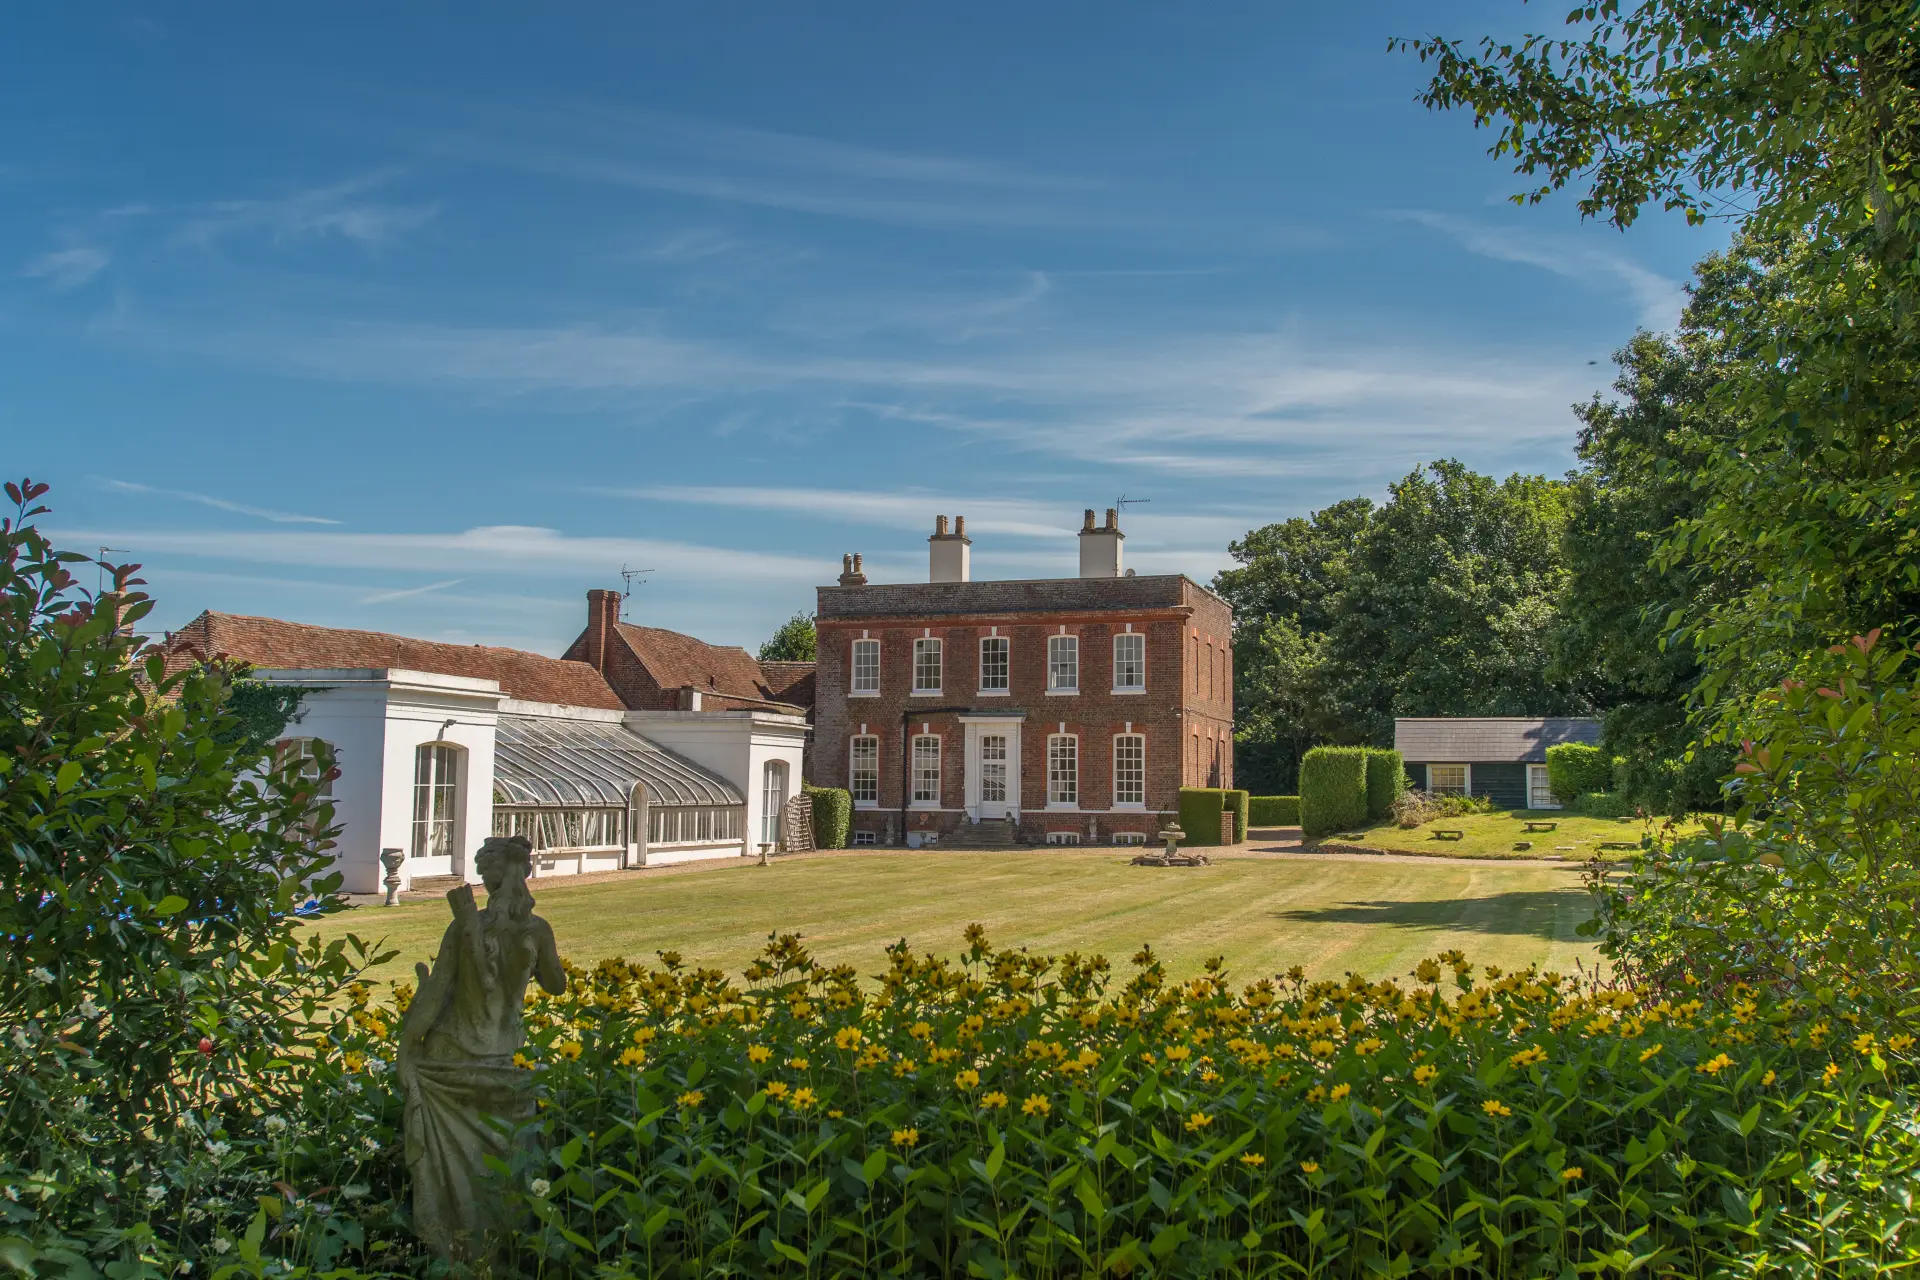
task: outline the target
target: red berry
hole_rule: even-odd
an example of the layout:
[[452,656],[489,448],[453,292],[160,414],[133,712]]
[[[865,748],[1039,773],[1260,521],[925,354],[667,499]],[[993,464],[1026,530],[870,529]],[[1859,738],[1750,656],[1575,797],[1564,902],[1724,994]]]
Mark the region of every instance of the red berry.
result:
[[198,1050],[204,1056],[211,1057],[214,1046],[212,1040],[206,1037],[202,1037],[198,1044]]

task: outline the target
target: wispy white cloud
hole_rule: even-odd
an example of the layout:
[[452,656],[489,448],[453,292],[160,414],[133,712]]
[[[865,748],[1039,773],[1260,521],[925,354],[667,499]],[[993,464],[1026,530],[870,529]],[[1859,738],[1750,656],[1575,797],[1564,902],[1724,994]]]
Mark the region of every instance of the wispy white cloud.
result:
[[370,198],[370,193],[391,182],[397,176],[393,170],[380,170],[332,184],[296,191],[283,196],[222,201],[200,206],[174,232],[175,243],[205,248],[238,234],[264,235],[276,241],[339,238],[366,247],[379,246],[433,218],[438,210],[434,204],[403,205]]
[[337,525],[341,522],[331,518],[295,513],[252,505],[194,492],[149,485],[142,483],[102,477],[96,480],[103,487],[120,492],[167,497],[283,524]]
[[77,288],[91,280],[109,265],[112,256],[107,252],[92,246],[77,246],[64,249],[46,252],[28,260],[21,269],[22,276],[47,280],[55,289],[63,291]]
[[541,572],[562,568],[610,576],[620,564],[643,562],[658,567],[657,580],[783,582],[812,582],[824,569],[814,558],[697,545],[662,539],[571,536],[551,528],[526,526],[483,526],[455,532],[419,533],[355,533],[312,531],[193,531],[122,528],[111,530],[75,530],[62,535],[81,545],[103,542],[142,556],[186,556],[245,563],[391,571],[450,572],[471,578],[493,572]]
[[362,605],[382,604],[442,591],[461,584],[465,579],[455,578],[416,587],[378,592],[361,598],[358,603]]
[[1653,330],[1668,330],[1676,324],[1686,300],[1684,284],[1644,267],[1622,253],[1609,252],[1589,242],[1522,231],[1510,226],[1496,227],[1434,212],[1406,211],[1393,216],[1445,233],[1471,252],[1488,258],[1534,266],[1567,278],[1623,289],[1640,310],[1640,323]]

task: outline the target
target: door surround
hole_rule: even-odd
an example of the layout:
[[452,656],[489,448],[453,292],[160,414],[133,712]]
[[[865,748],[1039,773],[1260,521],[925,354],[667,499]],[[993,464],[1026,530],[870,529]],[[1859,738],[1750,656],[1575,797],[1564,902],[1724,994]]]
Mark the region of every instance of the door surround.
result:
[[[1004,817],[1017,819],[1021,805],[1020,785],[1021,765],[1021,729],[1025,719],[1024,712],[963,714],[958,717],[964,732],[963,770],[965,810],[969,823],[977,823],[984,817]],[[982,755],[981,742],[983,736],[1003,736],[1006,743],[1006,798],[1004,804],[983,802],[981,796]],[[988,812],[998,808],[999,813]]]

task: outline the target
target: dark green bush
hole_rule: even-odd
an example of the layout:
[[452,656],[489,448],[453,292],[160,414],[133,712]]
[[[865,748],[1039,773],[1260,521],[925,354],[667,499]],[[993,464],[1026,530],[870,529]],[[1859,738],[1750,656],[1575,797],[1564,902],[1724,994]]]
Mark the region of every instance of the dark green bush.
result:
[[1366,787],[1367,809],[1369,819],[1376,822],[1385,820],[1392,814],[1395,800],[1407,786],[1406,768],[1401,753],[1394,749],[1370,748],[1366,758]]
[[1222,843],[1240,843],[1247,839],[1249,823],[1249,793],[1243,789],[1226,789],[1223,794],[1223,809],[1233,816],[1232,840]]
[[1301,762],[1301,825],[1306,836],[1317,837],[1366,825],[1368,817],[1367,778],[1367,748],[1322,746],[1308,750]]
[[1572,812],[1584,816],[1598,818],[1623,818],[1632,816],[1636,811],[1636,807],[1630,798],[1618,792],[1590,792],[1575,797],[1569,806]]
[[1577,797],[1591,793],[1611,791],[1614,783],[1612,759],[1602,748],[1584,744],[1567,743],[1548,746],[1546,753],[1550,789],[1557,800],[1564,804],[1570,803]]
[[1223,821],[1222,816],[1225,811],[1226,793],[1223,789],[1182,787],[1178,792],[1179,823],[1186,836],[1181,842],[1182,846],[1218,846],[1221,842]]
[[812,826],[816,848],[837,849],[849,847],[851,842],[851,822],[853,807],[850,792],[844,789],[817,787],[811,784],[803,784],[804,790],[812,799]]
[[1254,796],[1249,799],[1249,824],[1256,827],[1295,826],[1300,823],[1300,801],[1298,796]]

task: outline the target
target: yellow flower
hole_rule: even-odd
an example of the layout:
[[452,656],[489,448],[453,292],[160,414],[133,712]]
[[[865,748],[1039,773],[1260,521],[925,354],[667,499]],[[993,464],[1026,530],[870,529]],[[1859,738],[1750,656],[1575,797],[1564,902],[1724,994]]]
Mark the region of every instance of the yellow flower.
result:
[[1218,1072],[1208,1069],[1201,1074],[1201,1080],[1206,1083],[1217,1083],[1223,1078]]
[[1329,1058],[1335,1053],[1335,1045],[1329,1040],[1323,1038],[1312,1041],[1308,1046],[1309,1055],[1319,1058]]
[[761,1045],[753,1045],[748,1048],[747,1053],[750,1062],[757,1065],[766,1063],[771,1058],[771,1049]]
[[1319,1172],[1320,1166],[1314,1161],[1309,1160],[1301,1163],[1300,1167],[1303,1173],[1310,1175]]
[[343,1064],[346,1071],[350,1073],[358,1073],[364,1068],[366,1060],[364,1055],[356,1051],[347,1051],[343,1056]]
[[1154,1054],[1149,1051],[1141,1053],[1141,1058],[1143,1062],[1150,1066],[1155,1064],[1157,1060]]
[[1645,1063],[1662,1052],[1663,1048],[1663,1044],[1657,1043],[1642,1052],[1639,1056],[1639,1062]]
[[1561,1180],[1569,1182],[1580,1179],[1584,1176],[1584,1170],[1578,1166],[1569,1166],[1561,1171],[1560,1176]]
[[1439,964],[1434,959],[1426,959],[1419,963],[1414,972],[1416,978],[1419,982],[1430,984],[1438,982],[1441,972]]
[[1165,1052],[1167,1059],[1172,1062],[1184,1062],[1192,1056],[1190,1047],[1183,1045],[1176,1045],[1168,1048]]
[[1006,1107],[1009,1101],[1007,1093],[995,1090],[987,1093],[979,1100],[982,1108],[992,1110]]
[[837,1109],[830,1109],[827,1113],[828,1117],[834,1119],[839,1119],[844,1117],[844,1111]]
[[1537,1046],[1530,1046],[1510,1056],[1509,1061],[1512,1066],[1519,1068],[1523,1068],[1544,1063],[1547,1059],[1547,1054]]
[[1206,1128],[1212,1123],[1212,1118],[1201,1111],[1190,1114],[1185,1124],[1185,1128],[1190,1132],[1197,1132]]
[[930,1024],[925,1021],[918,1021],[909,1028],[909,1035],[916,1040],[925,1040],[931,1037],[933,1029]]
[[1351,1086],[1345,1083],[1334,1085],[1329,1094],[1329,1101],[1334,1102],[1341,1102],[1351,1094]]
[[1384,1047],[1384,1042],[1377,1038],[1370,1037],[1355,1045],[1355,1052],[1362,1056],[1369,1056],[1379,1053]]
[[1323,1101],[1326,1096],[1326,1091],[1324,1087],[1316,1085],[1305,1096],[1307,1102],[1312,1103],[1317,1103]]
[[814,1090],[808,1087],[801,1087],[794,1091],[790,1103],[794,1108],[802,1110],[810,1109],[818,1101]]
[[1265,1164],[1265,1157],[1258,1153],[1246,1153],[1239,1157],[1239,1162],[1250,1168],[1257,1168]]
[[955,1087],[964,1090],[971,1090],[979,1085],[980,1077],[976,1070],[969,1068],[956,1073],[954,1080]]
[[536,1064],[522,1052],[515,1052],[513,1056],[513,1064],[517,1067],[524,1069],[530,1069]]
[[1888,1043],[1888,1047],[1892,1052],[1901,1053],[1912,1047],[1916,1041],[1913,1035],[1903,1033],[1891,1037]]
[[1864,1055],[1873,1051],[1876,1043],[1876,1036],[1870,1032],[1864,1032],[1853,1039],[1852,1046],[1856,1052]]
[[802,1057],[795,1057],[788,1060],[786,1065],[791,1069],[803,1071],[808,1069],[810,1065],[809,1059]]
[[697,1108],[704,1101],[704,1093],[699,1090],[690,1090],[680,1094],[676,1101],[679,1106],[685,1108]]
[[771,1081],[764,1088],[764,1092],[769,1098],[777,1101],[785,1097],[789,1091],[789,1086],[783,1082],[777,1081]]
[[1050,1114],[1051,1106],[1049,1099],[1045,1095],[1033,1094],[1027,1097],[1022,1105],[1023,1113],[1030,1116],[1038,1115],[1043,1116]]
[[1724,1052],[1696,1066],[1696,1072],[1717,1076],[1722,1070],[1734,1065],[1734,1061]]
[[1775,1070],[1769,1069],[1764,1074],[1760,1082],[1762,1086],[1771,1086],[1777,1078]]
[[1488,1099],[1482,1103],[1482,1109],[1488,1116],[1502,1118],[1511,1116],[1512,1112],[1510,1107],[1496,1099]]
[[1429,1064],[1424,1064],[1414,1069],[1413,1076],[1416,1083],[1424,1086],[1436,1078],[1439,1073],[1438,1069]]
[[837,1031],[834,1038],[836,1047],[845,1050],[851,1049],[859,1044],[863,1038],[862,1032],[856,1028],[844,1027]]
[[646,1051],[638,1047],[630,1047],[623,1051],[619,1059],[620,1065],[631,1066],[638,1066],[644,1064],[647,1059]]
[[1830,1085],[1833,1081],[1841,1073],[1840,1069],[1836,1064],[1829,1062],[1823,1071],[1822,1080],[1823,1085]]
[[568,1040],[555,1045],[555,1054],[571,1062],[579,1059],[583,1051],[583,1047],[578,1040]]
[[644,1027],[634,1031],[632,1038],[635,1044],[641,1047],[645,1047],[655,1039],[657,1034],[656,1029],[649,1027]]
[[917,1144],[919,1140],[918,1130],[914,1128],[894,1129],[891,1134],[891,1140],[894,1145],[906,1148],[911,1148]]

